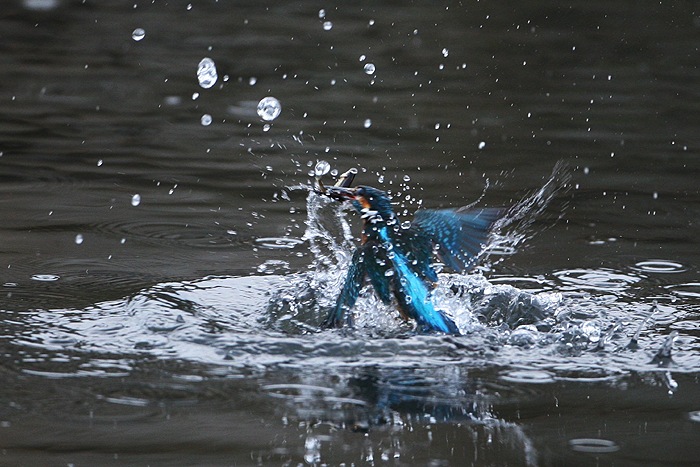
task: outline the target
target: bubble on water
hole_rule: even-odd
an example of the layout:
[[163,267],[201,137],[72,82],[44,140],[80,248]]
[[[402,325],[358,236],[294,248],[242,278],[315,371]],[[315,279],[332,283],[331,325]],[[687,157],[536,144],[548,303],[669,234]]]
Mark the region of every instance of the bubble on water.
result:
[[132,197],[131,201],[131,205],[134,206],[138,206],[141,202],[141,198],[140,194],[134,194]]
[[618,451],[620,448],[618,444],[613,441],[604,439],[594,438],[578,438],[576,439],[570,439],[568,443],[570,448],[574,451],[592,453],[609,453]]
[[371,119],[366,119],[363,124],[364,128],[370,128],[372,124],[372,123]]
[[197,71],[197,75],[199,83],[202,88],[207,89],[211,88],[216,82],[218,78],[215,62],[211,58],[205,57],[199,62]]
[[145,30],[141,28],[137,28],[133,30],[132,35],[132,39],[135,41],[141,41],[145,36]]
[[326,31],[328,31],[332,29],[333,25],[334,24],[330,21],[325,21],[323,24],[323,29]]
[[267,96],[260,100],[257,107],[257,112],[260,117],[261,118],[266,121],[271,121],[276,119],[280,115],[282,108],[280,102],[276,98],[271,96]]
[[374,64],[372,63],[366,63],[364,67],[364,72],[369,75],[374,74],[376,70],[376,68]]
[[500,375],[500,379],[508,382],[532,384],[547,384],[555,382],[554,376],[549,372],[541,370],[510,370]]
[[212,122],[212,116],[209,114],[203,114],[200,121],[203,126],[209,126]]
[[480,150],[485,148],[486,146],[486,142],[482,141],[481,141],[478,146],[478,150],[479,148]]
[[82,234],[77,234],[75,238],[75,243],[78,245],[82,244],[84,240],[84,238]]
[[30,277],[31,281],[32,280],[44,282],[49,282],[56,281],[60,279],[60,276],[52,274],[35,274]]
[[314,168],[314,174],[316,177],[320,177],[325,175],[329,173],[331,166],[327,161],[321,160],[316,163],[316,164]]

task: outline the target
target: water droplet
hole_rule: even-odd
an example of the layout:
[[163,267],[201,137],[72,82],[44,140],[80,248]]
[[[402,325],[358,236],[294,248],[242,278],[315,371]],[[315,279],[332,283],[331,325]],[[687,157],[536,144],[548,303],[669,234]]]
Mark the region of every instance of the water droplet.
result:
[[212,122],[212,118],[210,114],[203,114],[201,118],[201,124],[204,126],[209,126]]
[[249,84],[250,86],[254,86],[257,82],[257,78],[255,77],[250,77],[249,80]]
[[443,57],[448,57],[449,53],[448,49],[443,47],[442,52]]
[[405,182],[409,182],[411,179],[409,175],[404,175],[403,180]]
[[327,161],[322,160],[318,161],[314,168],[314,174],[316,177],[320,177],[326,175],[330,171],[331,167],[330,163],[327,162]]
[[326,14],[325,9],[320,9],[318,13],[319,18],[321,19],[325,18]]
[[141,201],[141,197],[140,194],[134,194],[132,197],[131,202],[132,206],[137,206],[139,205]]
[[218,78],[215,62],[211,58],[205,57],[200,61],[198,66],[197,75],[199,83],[202,88],[207,89],[211,88],[216,82]]
[[390,277],[394,275],[394,270],[390,269],[387,269],[384,274],[386,277]]
[[141,41],[145,36],[145,30],[141,28],[137,28],[133,30],[132,35],[132,39],[135,41]]
[[362,55],[359,57],[359,61],[362,62],[366,59],[366,55],[362,54],[364,55]]
[[372,124],[372,123],[371,119],[366,119],[363,124],[364,128],[370,128]]
[[103,161],[101,158],[99,161],[98,159],[97,166],[99,167],[103,165]]
[[75,238],[75,243],[79,245],[83,243],[84,239],[83,235],[81,234],[77,234]]
[[364,72],[369,75],[374,74],[376,70],[376,68],[374,64],[372,63],[366,63],[364,67]]
[[195,100],[199,98],[200,94],[198,92],[194,92],[192,96],[192,100]]
[[280,115],[282,108],[280,103],[275,97],[267,96],[260,100],[257,107],[257,113],[263,120],[267,121],[271,121],[275,119]]
[[486,147],[486,143],[483,141],[479,143],[478,148],[479,149],[484,149]]
[[325,21],[323,24],[323,29],[326,31],[328,31],[332,29],[333,25],[334,24],[330,21]]

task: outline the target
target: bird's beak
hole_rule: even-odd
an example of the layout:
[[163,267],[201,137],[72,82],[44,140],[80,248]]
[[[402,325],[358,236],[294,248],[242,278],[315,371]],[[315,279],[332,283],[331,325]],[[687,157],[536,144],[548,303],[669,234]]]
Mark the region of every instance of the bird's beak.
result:
[[346,200],[355,199],[356,195],[356,191],[354,188],[350,188],[339,186],[333,186],[327,188],[325,194],[330,197],[334,199],[343,201]]

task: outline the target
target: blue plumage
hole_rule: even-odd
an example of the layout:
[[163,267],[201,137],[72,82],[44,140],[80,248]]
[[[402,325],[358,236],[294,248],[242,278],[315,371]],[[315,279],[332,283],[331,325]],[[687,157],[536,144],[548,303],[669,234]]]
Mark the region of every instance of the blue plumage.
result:
[[438,278],[431,264],[433,250],[436,245],[438,254],[447,266],[460,272],[471,268],[486,241],[495,221],[501,216],[502,210],[493,208],[462,210],[423,210],[417,212],[409,228],[401,227],[391,205],[391,200],[385,192],[372,187],[360,186],[355,188],[333,187],[325,193],[333,198],[350,200],[363,219],[362,243],[354,253],[343,287],[335,305],[324,322],[326,326],[342,326],[344,316],[351,323],[351,310],[367,277],[379,297],[385,303],[390,303],[393,295],[396,299],[402,316],[406,319],[414,319],[423,330],[459,334],[457,326],[444,312],[435,308],[430,299],[430,292]]

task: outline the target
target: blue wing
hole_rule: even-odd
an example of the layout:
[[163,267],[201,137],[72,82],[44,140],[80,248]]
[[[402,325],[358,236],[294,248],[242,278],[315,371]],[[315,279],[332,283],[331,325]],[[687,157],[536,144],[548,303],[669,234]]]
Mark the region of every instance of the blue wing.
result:
[[[355,250],[353,254],[343,287],[334,307],[329,313],[322,325],[324,327],[341,327],[343,323],[343,316],[351,311],[358,297],[364,281],[367,270],[365,260],[368,255],[365,255],[366,247],[363,245]],[[351,314],[347,314],[347,318],[348,324],[352,324]]]
[[437,210],[423,210],[416,213],[411,229],[415,229],[414,235],[418,236],[423,235],[439,246],[438,253],[443,262],[453,270],[460,272],[470,269],[474,264],[477,257],[484,247],[494,223],[502,216],[504,210],[496,208],[483,208],[460,211],[451,209]]

